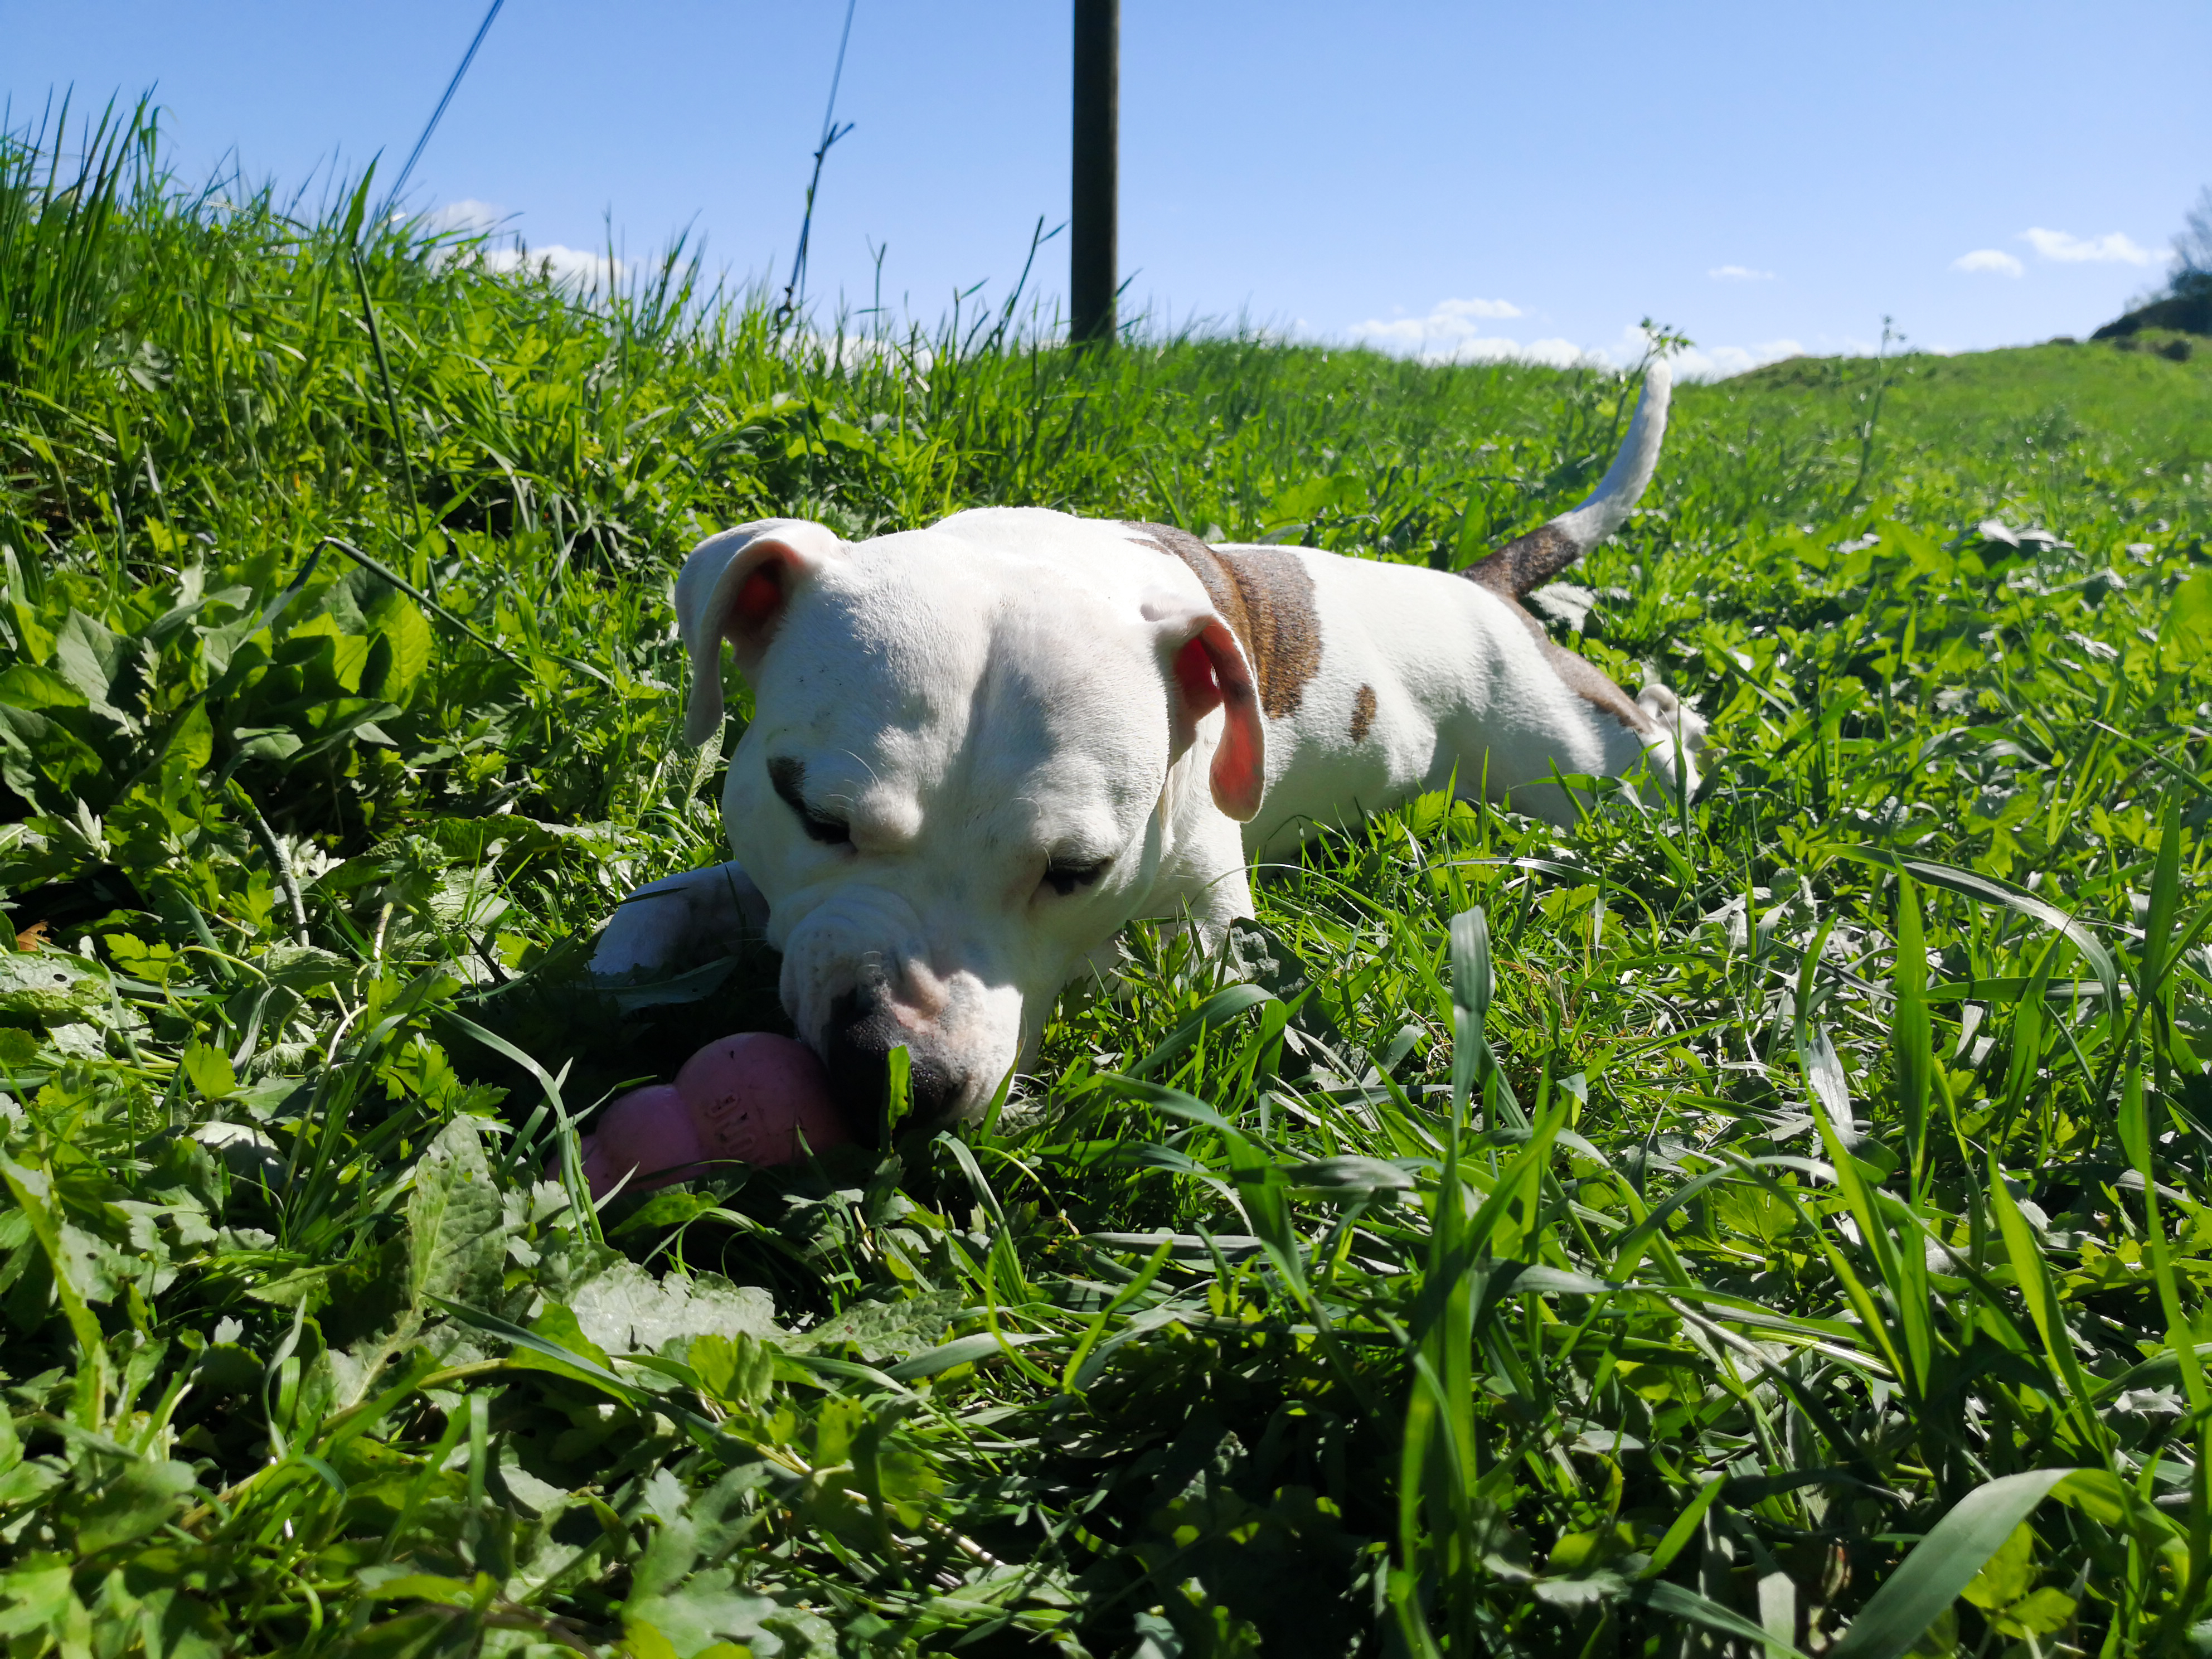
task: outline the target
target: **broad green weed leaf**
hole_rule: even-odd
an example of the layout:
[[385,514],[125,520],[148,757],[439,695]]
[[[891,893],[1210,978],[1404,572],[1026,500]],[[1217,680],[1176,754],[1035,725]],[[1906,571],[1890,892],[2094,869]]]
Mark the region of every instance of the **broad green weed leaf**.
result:
[[108,767],[100,753],[61,723],[45,715],[0,703],[0,770],[10,787],[27,800],[58,805],[74,797],[77,788],[102,775]]
[[196,701],[167,732],[161,768],[161,789],[165,799],[174,800],[194,787],[199,775],[209,765],[213,754],[213,729],[204,701]]
[[1354,510],[1366,504],[1366,489],[1359,478],[1348,472],[1334,476],[1304,479],[1274,493],[1267,507],[1271,522],[1281,523],[1310,519],[1316,514],[1328,510]]
[[49,949],[0,955],[0,1013],[51,1022],[80,1018],[111,1007],[111,994],[107,974],[98,963],[65,952]]
[[66,1475],[42,1462],[18,1462],[0,1474],[0,1511],[12,1510],[37,1503],[66,1483]]
[[76,1547],[88,1555],[147,1536],[168,1524],[184,1496],[194,1491],[197,1484],[191,1467],[182,1462],[133,1458],[98,1494],[76,1510]]
[[967,1305],[967,1295],[958,1289],[927,1291],[916,1297],[864,1301],[856,1304],[795,1338],[791,1346],[808,1352],[833,1353],[849,1346],[871,1361],[905,1359],[939,1346],[953,1319]]
[[571,1291],[570,1306],[581,1330],[592,1343],[608,1353],[653,1353],[675,1340],[708,1334],[771,1338],[777,1334],[772,1297],[758,1287],[735,1285],[715,1273],[702,1273],[687,1278],[675,1273],[657,1280],[626,1260],[617,1260]]
[[410,1244],[409,1300],[418,1307],[427,1297],[483,1304],[496,1296],[505,1255],[501,1228],[502,1206],[477,1129],[468,1116],[456,1116],[440,1132],[419,1161],[407,1205]]
[[[712,1651],[712,1644],[744,1644],[732,1651],[750,1652],[764,1635],[772,1642],[778,1639],[767,1621],[787,1612],[775,1601],[737,1589],[735,1575],[726,1568],[686,1576],[687,1560],[681,1567],[641,1570],[638,1585],[623,1607],[625,1644],[641,1659],[656,1659],[661,1655],[686,1659]],[[794,1651],[779,1642],[776,1651]]]
[[2073,1620],[2079,1607],[2077,1600],[2055,1587],[2045,1587],[2033,1591],[2018,1601],[1993,1612],[1991,1621],[2001,1632],[2013,1636],[2046,1637],[2063,1629]]
[[98,1429],[105,1407],[110,1362],[100,1326],[88,1304],[104,1299],[106,1288],[88,1273],[85,1250],[71,1246],[82,1234],[63,1218],[55,1201],[51,1172],[42,1168],[25,1167],[0,1156],[0,1176],[50,1266],[56,1296],[79,1350],[80,1373],[77,1406],[82,1427]]
[[343,981],[353,970],[354,965],[336,953],[313,946],[281,942],[272,944],[262,958],[263,969],[271,984],[303,993]]
[[19,660],[0,672],[0,702],[22,710],[40,711],[53,708],[83,708],[88,704],[86,692],[56,671]]
[[561,1303],[549,1302],[530,1325],[531,1333],[559,1349],[580,1356],[603,1369],[609,1365],[609,1356],[585,1334],[573,1310]]
[[179,1062],[196,1091],[209,1100],[222,1100],[236,1091],[237,1079],[229,1058],[219,1049],[196,1042],[186,1045]]
[[42,665],[50,662],[54,647],[54,635],[34,605],[25,602],[29,587],[14,545],[0,541],[0,570],[5,570],[8,605],[19,642],[30,661]]
[[371,613],[376,629],[374,638],[387,653],[379,684],[371,689],[372,694],[386,701],[404,705],[414,687],[431,665],[434,637],[428,622],[412,603],[395,593],[390,604]]
[[229,734],[234,745],[233,763],[246,761],[283,761],[298,753],[303,745],[301,738],[288,726],[238,727]]
[[52,667],[95,708],[108,709],[108,691],[123,663],[125,642],[100,622],[80,611],[71,610],[58,634]]
[[1987,1610],[2008,1606],[2025,1597],[2033,1587],[2037,1572],[2034,1559],[2035,1538],[2032,1530],[2025,1522],[2015,1528],[1960,1594],[1976,1607]]
[[684,1358],[710,1392],[723,1401],[743,1406],[757,1406],[767,1401],[772,1388],[776,1348],[744,1331],[730,1335],[714,1332],[701,1335],[691,1342]]
[[52,1630],[69,1628],[72,1612],[82,1618],[82,1609],[73,1591],[71,1562],[64,1557],[43,1553],[27,1555],[0,1575],[0,1637],[30,1637],[39,1638],[39,1646],[31,1650],[43,1651],[46,1635]]
[[371,640],[362,635],[349,634],[334,634],[331,640],[327,671],[339,689],[349,693],[363,692],[363,678],[371,653]]
[[2160,629],[2160,666],[2166,673],[2182,672],[2212,658],[2212,568],[2200,568],[2177,586]]

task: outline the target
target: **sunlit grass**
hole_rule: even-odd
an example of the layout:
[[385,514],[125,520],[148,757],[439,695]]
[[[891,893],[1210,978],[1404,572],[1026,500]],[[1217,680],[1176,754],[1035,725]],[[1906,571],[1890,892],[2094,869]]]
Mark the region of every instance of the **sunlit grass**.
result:
[[617,1004],[578,984],[579,945],[629,884],[719,856],[718,756],[684,751],[666,584],[700,533],[774,511],[865,534],[983,502],[1042,503],[1447,566],[1573,501],[1611,453],[1628,388],[1605,373],[1413,366],[1367,353],[1196,334],[1071,356],[1016,302],[931,325],[788,333],[679,259],[614,296],[501,276],[404,227],[301,217],[264,191],[181,200],[126,121],[74,183],[52,137],[0,151],[1,882],[19,950],[1,954],[0,1626],[13,1654],[515,1650],[1177,1653],[2185,1652],[2212,1614],[2203,1354],[2212,1353],[2205,752],[2212,625],[2198,367],[2087,348],[1790,369],[1686,392],[1647,510],[1575,577],[1596,599],[1578,647],[1633,689],[1650,672],[1699,701],[1718,746],[1694,801],[1607,801],[1570,832],[1432,799],[1321,842],[1259,885],[1261,921],[1210,957],[1171,929],[1133,928],[1125,986],[1064,1000],[1041,1071],[990,1124],[787,1176],[745,1173],[590,1210],[570,1156],[575,1120],[717,1032],[779,1024],[771,955]]

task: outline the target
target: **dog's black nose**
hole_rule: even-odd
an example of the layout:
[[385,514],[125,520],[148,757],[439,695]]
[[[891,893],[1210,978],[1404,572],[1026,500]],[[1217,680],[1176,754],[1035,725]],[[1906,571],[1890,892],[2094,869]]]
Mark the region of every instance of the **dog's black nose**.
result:
[[832,1004],[830,1020],[824,1035],[823,1058],[830,1077],[832,1097],[854,1137],[864,1144],[878,1144],[886,1103],[890,1050],[904,1044],[909,1055],[910,1125],[933,1130],[948,1121],[960,1095],[960,1082],[937,1058],[916,1048],[908,1032],[872,989],[857,989],[842,993]]

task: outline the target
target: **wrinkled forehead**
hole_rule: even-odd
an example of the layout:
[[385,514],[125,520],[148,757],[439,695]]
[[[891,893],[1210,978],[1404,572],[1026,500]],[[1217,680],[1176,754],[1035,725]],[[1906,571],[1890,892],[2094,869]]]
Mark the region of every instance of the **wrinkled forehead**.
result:
[[[1004,603],[1004,585],[987,571],[963,572],[924,535],[896,536],[863,544],[817,571],[795,595],[756,674],[756,718],[792,724],[825,738],[848,731],[939,727],[965,701],[989,661],[992,618]],[[899,543],[911,556],[896,557]]]
[[1133,795],[1147,809],[1164,780],[1170,738],[1166,686],[1141,621],[1120,597],[1064,570],[997,556],[924,531],[863,544],[846,567],[833,567],[797,599],[763,664],[756,696],[756,722],[772,745],[803,748],[812,775],[850,768],[848,787],[902,788],[921,793],[951,786],[977,800],[1035,805],[1040,796],[1122,817]]
[[1013,833],[1110,835],[1130,832],[1157,804],[1170,761],[1170,722],[1165,688],[1156,668],[1148,674],[1127,672],[1145,665],[1133,649],[1109,653],[1097,634],[1047,626],[1027,636],[1028,649],[1001,649],[977,687],[967,744],[951,771],[978,823],[990,821]]

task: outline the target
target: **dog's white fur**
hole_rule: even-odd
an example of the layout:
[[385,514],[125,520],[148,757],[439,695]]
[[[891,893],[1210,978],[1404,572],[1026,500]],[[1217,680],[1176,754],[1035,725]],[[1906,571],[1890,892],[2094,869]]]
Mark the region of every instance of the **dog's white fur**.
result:
[[[694,551],[676,584],[678,618],[692,663],[687,739],[708,741],[723,723],[720,643],[729,638],[755,696],[755,716],[731,758],[722,805],[736,861],[658,882],[632,895],[602,938],[592,966],[600,975],[667,970],[707,955],[748,921],[783,952],[782,998],[802,1036],[847,1073],[903,1042],[939,1115],[972,1115],[1034,1050],[1054,995],[1073,978],[1109,963],[1117,933],[1133,918],[1187,916],[1209,927],[1251,913],[1249,862],[1290,855],[1308,832],[1452,783],[1561,820],[1574,811],[1557,775],[1655,773],[1668,789],[1692,788],[1703,722],[1657,685],[1632,704],[1582,659],[1564,655],[1499,586],[1419,568],[1278,547],[1207,550],[1171,532],[1034,509],[985,509],[855,544],[813,523],[772,519],[722,532]],[[1664,363],[1653,363],[1622,452],[1589,501],[1547,526],[1551,564],[1564,562],[1621,523],[1656,465],[1668,391]]]

